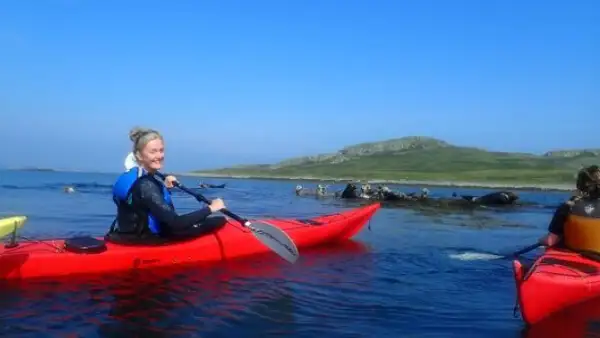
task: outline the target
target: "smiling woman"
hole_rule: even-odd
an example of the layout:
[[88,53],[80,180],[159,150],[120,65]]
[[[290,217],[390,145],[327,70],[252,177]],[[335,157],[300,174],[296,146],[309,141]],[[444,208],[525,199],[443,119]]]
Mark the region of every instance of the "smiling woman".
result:
[[147,129],[136,127],[131,130],[129,134],[130,139],[133,143],[133,152],[136,162],[146,169],[149,172],[154,172],[159,170],[162,168],[162,164],[164,160],[164,140],[158,131],[151,129]]
[[[164,140],[161,134],[154,130],[135,127],[130,131],[129,135],[130,139],[133,143],[133,151],[127,157],[125,161],[125,167],[127,171],[135,167],[141,166],[149,172],[155,172],[161,169],[164,161]],[[177,180],[174,176],[170,175],[165,178],[165,184],[169,189],[174,187],[173,182]],[[145,143],[146,147],[139,147]],[[147,153],[143,153],[145,149]]]
[[113,199],[117,205],[117,217],[107,237],[108,240],[129,242],[134,241],[148,242],[158,237],[178,237],[191,235],[195,236],[211,231],[225,223],[209,222],[202,224],[211,213],[222,210],[225,206],[222,200],[216,199],[208,206],[184,215],[178,215],[175,210],[168,187],[176,179],[172,177],[164,183],[156,178],[155,174],[162,168],[165,156],[163,136],[157,131],[152,129],[135,128],[130,131],[130,138],[133,143],[133,161],[135,165],[119,177],[113,187]]

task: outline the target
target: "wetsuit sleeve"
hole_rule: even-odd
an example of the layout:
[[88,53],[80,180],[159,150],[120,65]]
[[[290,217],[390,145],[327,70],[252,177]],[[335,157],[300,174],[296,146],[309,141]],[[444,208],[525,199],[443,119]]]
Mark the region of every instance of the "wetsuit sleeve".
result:
[[159,185],[160,183],[154,182],[150,179],[140,179],[138,189],[141,204],[151,213],[156,220],[172,229],[184,229],[190,227],[203,221],[211,214],[211,210],[207,207],[182,215],[178,215],[168,203],[164,199],[162,189]]
[[570,205],[566,203],[562,203],[556,210],[549,225],[548,230],[550,232],[557,235],[562,236],[564,232],[564,226],[569,215],[570,211]]

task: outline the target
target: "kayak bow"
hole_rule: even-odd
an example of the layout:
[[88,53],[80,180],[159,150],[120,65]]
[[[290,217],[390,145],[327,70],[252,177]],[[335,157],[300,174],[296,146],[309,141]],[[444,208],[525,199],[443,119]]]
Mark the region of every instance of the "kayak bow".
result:
[[570,307],[600,296],[600,260],[586,255],[565,250],[548,248],[529,268],[518,260],[513,261],[513,272],[516,285],[518,302],[523,320],[530,325],[535,324],[552,315]]

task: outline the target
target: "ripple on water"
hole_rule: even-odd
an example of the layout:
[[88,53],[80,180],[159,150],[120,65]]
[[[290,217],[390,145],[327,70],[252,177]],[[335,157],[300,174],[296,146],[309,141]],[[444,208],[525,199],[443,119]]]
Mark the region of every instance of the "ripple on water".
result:
[[[249,337],[253,336],[320,337],[505,337],[518,335],[521,321],[513,318],[514,288],[509,261],[462,261],[450,258],[448,254],[462,251],[507,252],[538,238],[551,216],[547,210],[532,210],[501,212],[484,211],[455,213],[384,207],[371,219],[372,231],[365,230],[356,237],[367,246],[301,250],[301,259],[293,266],[272,255],[257,256],[250,259],[207,266],[183,267],[105,276],[71,278],[54,281],[27,282],[16,285],[0,285],[0,337],[74,336],[97,337]],[[30,215],[24,233],[36,237],[60,237],[76,234],[102,235],[113,220],[115,209],[109,190],[116,175],[86,174],[37,174],[24,177],[7,177],[0,174],[0,212]],[[208,198],[223,197],[231,210],[248,217],[309,217],[317,214],[337,212],[366,203],[296,197],[293,193],[295,182],[215,179],[215,183],[227,183],[227,188],[201,190]],[[196,200],[176,191],[175,202],[180,214],[200,207]],[[66,195],[61,189],[64,184],[76,184],[76,193]],[[564,197],[557,195],[539,199],[555,203]],[[182,178],[187,186],[194,186],[199,180],[192,178]],[[450,190],[436,189],[435,193],[449,196]],[[477,194],[482,191],[471,190],[465,194]]]

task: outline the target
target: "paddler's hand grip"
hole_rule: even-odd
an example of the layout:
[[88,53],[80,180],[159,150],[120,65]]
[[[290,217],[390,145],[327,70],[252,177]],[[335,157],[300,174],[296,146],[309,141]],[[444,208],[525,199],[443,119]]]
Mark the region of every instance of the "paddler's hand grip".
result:
[[[203,202],[210,205],[212,202],[200,193],[193,191],[179,183],[178,181],[174,181],[173,184],[180,189],[185,192],[195,197],[198,201]],[[244,226],[247,220],[239,216],[224,208],[220,210],[220,212],[239,222]],[[159,172],[154,173],[164,180],[166,176]]]

